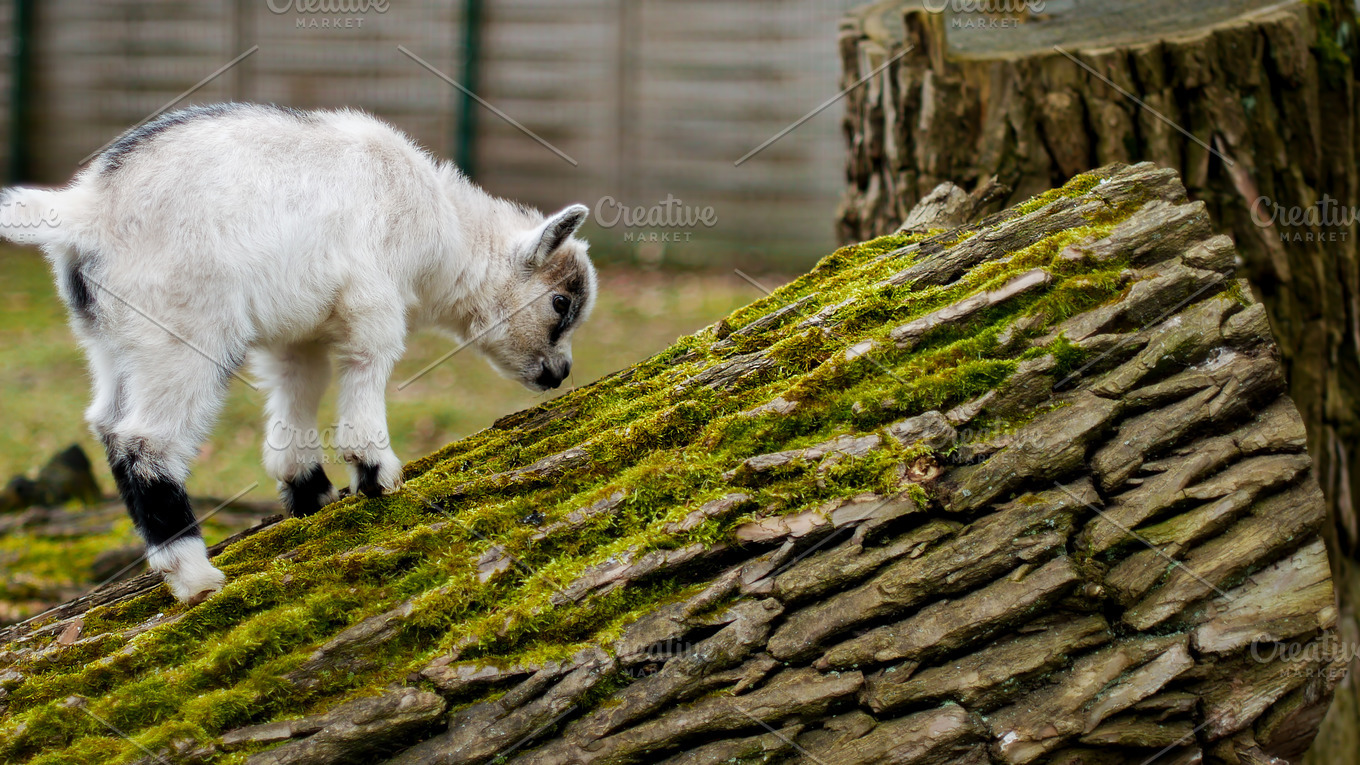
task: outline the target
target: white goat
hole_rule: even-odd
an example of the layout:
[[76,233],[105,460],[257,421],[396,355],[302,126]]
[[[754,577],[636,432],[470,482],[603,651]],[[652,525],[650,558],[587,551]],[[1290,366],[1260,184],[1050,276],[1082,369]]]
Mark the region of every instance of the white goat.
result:
[[197,601],[224,585],[224,575],[210,563],[184,488],[190,462],[213,423],[229,381],[250,353],[268,396],[264,463],[293,515],[312,514],[336,497],[314,437],[319,400],[329,380],[332,352],[339,368],[338,420],[333,444],[350,469],[352,486],[369,497],[397,491],[402,485],[402,464],[389,446],[383,391],[409,331],[423,327],[439,328],[474,346],[502,373],[537,391],[557,387],[570,371],[570,336],[594,304],[595,275],[583,242],[573,237],[589,210],[575,204],[550,217],[482,192],[450,164],[433,159],[393,127],[356,111],[304,112],[271,106],[227,104],[171,112],[124,135],[62,190],[15,188],[0,194],[0,236],[43,247],[89,363],[95,392],[86,419],[104,445],[122,497],[148,548],[148,559],[179,600]]

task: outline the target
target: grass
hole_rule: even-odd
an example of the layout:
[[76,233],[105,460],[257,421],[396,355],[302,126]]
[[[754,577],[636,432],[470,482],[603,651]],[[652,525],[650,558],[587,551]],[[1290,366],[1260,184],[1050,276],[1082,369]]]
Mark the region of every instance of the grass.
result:
[[[98,442],[89,435],[82,416],[90,394],[83,356],[67,326],[65,309],[56,295],[48,269],[37,251],[0,247],[0,425],[0,482],[17,473],[31,473],[58,450],[73,442],[80,443],[95,462],[102,487],[111,494],[113,485]],[[592,318],[576,335],[573,376],[557,395],[649,356],[673,342],[762,295],[734,274],[646,272],[615,266],[601,271],[600,298]],[[536,394],[498,375],[470,350],[454,356],[402,391],[396,387],[427,364],[457,346],[451,339],[430,332],[414,336],[388,387],[388,419],[394,448],[403,459],[411,460],[486,427],[502,415],[542,403],[548,396]],[[275,487],[260,465],[264,395],[234,379],[213,435],[203,444],[188,485],[191,495],[228,497],[255,483],[259,484],[245,499],[270,499]],[[338,487],[350,483],[343,465],[329,464],[326,469]],[[322,408],[322,425],[334,419],[334,382]],[[785,279],[761,276],[762,282],[774,288]]]

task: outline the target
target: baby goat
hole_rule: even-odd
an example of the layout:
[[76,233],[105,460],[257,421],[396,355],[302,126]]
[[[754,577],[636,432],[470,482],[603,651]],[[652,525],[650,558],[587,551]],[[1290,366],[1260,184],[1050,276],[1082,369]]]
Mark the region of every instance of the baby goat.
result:
[[121,495],[148,549],[148,559],[178,599],[197,601],[224,585],[224,574],[211,565],[184,487],[191,460],[210,431],[231,377],[250,354],[268,397],[264,462],[291,514],[303,517],[337,498],[322,468],[315,421],[334,355],[339,371],[338,421],[333,444],[350,469],[351,485],[368,497],[396,492],[402,485],[402,464],[389,446],[383,391],[409,331],[426,326],[443,330],[480,350],[498,371],[537,391],[558,387],[571,369],[571,333],[587,316],[594,302],[595,274],[583,242],[573,237],[589,210],[579,204],[549,216],[488,195],[447,162],[436,161],[400,132],[373,117],[351,110],[308,112],[263,105],[227,104],[171,112],[123,135],[62,190],[12,188],[0,195],[0,234],[13,241],[39,244],[45,252],[93,377],[94,397],[85,415],[95,435],[102,440]]

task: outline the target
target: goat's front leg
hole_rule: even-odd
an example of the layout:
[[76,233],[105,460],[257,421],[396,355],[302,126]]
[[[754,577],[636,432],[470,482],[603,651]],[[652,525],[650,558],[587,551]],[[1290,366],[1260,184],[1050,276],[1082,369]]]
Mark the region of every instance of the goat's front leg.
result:
[[391,447],[385,413],[385,387],[394,366],[403,351],[404,329],[400,332],[369,331],[360,335],[363,340],[337,349],[339,384],[337,408],[339,417],[336,436],[336,450],[350,467],[352,489],[371,497],[398,492],[402,485],[402,464]]
[[264,442],[264,459],[267,472],[278,481],[279,494],[286,508],[293,517],[309,516],[337,499],[337,495],[323,468],[322,440],[317,430],[317,412],[331,373],[329,350],[320,344],[302,343],[279,348],[261,349],[255,355],[257,376],[270,391],[267,406],[269,416],[267,432]]

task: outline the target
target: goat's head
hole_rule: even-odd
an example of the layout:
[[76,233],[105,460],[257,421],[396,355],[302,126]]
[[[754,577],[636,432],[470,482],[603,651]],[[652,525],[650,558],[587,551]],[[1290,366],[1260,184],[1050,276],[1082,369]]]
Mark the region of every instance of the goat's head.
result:
[[587,254],[587,244],[572,236],[586,219],[589,209],[582,205],[573,205],[548,217],[538,226],[513,239],[510,257],[513,276],[504,284],[498,297],[500,319],[484,331],[476,342],[479,349],[501,374],[519,381],[531,390],[542,391],[558,387],[570,372],[572,359],[570,342],[573,331],[586,319],[594,303],[596,284],[595,272]]

